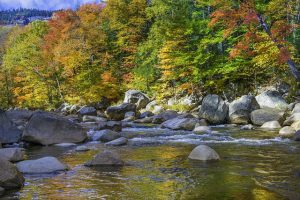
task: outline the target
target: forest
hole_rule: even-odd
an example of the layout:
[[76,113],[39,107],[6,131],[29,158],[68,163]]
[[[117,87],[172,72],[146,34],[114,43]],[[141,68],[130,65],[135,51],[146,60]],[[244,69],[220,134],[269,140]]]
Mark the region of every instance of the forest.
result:
[[5,108],[14,107],[52,109],[64,102],[75,104],[87,104],[99,101],[103,96],[112,101],[119,101],[126,90],[132,88],[141,90],[150,95],[160,99],[188,94],[204,95],[209,93],[224,94],[231,99],[243,94],[254,94],[261,87],[282,81],[297,89],[300,77],[299,69],[300,37],[300,2],[285,0],[250,0],[246,1],[226,0],[154,0],[150,1],[140,0],[111,0],[101,4],[86,4],[75,10],[56,11],[50,21],[36,21],[24,26],[17,26],[12,28],[0,27],[0,40],[1,44],[0,55],[0,106]]

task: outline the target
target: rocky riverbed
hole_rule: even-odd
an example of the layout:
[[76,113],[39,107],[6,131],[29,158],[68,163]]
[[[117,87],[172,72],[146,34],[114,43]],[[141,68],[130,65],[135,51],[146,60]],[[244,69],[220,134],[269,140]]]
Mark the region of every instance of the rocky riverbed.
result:
[[21,110],[17,109],[0,112],[0,141],[3,147],[0,151],[0,167],[5,170],[0,170],[0,194],[7,198],[29,199],[33,198],[44,199],[78,198],[139,199],[146,195],[151,199],[202,198],[207,199],[225,198],[252,199],[263,194],[268,199],[296,199],[300,197],[299,184],[300,163],[298,157],[300,150],[300,117],[300,104],[296,102],[288,104],[277,91],[267,91],[257,96],[246,95],[231,102],[227,102],[217,95],[208,95],[200,99],[188,97],[180,102],[188,105],[190,109],[184,112],[180,112],[166,108],[139,91],[131,90],[125,94],[124,103],[114,106],[108,106],[107,102],[101,102],[92,106],[80,106],[64,104],[57,110],[52,112]]

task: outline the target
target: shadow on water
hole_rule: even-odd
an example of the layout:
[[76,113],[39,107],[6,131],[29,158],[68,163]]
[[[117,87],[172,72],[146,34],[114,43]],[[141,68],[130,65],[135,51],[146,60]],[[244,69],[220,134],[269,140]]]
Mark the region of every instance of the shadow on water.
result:
[[[215,128],[220,132],[206,138],[188,133],[182,133],[166,134],[165,138],[155,133],[153,137],[149,134],[142,134],[142,136],[136,136],[133,140],[143,141],[143,139],[159,140],[164,141],[151,145],[126,146],[117,148],[107,147],[101,144],[93,144],[96,150],[85,152],[75,152],[73,147],[66,148],[58,147],[35,147],[28,150],[28,157],[34,159],[45,156],[56,156],[70,167],[70,171],[55,175],[34,177],[26,176],[26,186],[19,192],[11,193],[7,197],[16,197],[22,199],[121,199],[216,199],[253,200],[300,199],[300,179],[299,175],[300,169],[300,144],[287,140],[274,139],[276,134],[259,130],[255,131],[240,131],[236,129],[221,128]],[[108,148],[119,153],[123,159],[131,164],[120,168],[110,167],[93,168],[85,167],[83,164],[92,158],[98,152]],[[198,144],[207,144],[216,150],[221,155],[221,160],[217,162],[197,162],[186,159],[190,152]]]

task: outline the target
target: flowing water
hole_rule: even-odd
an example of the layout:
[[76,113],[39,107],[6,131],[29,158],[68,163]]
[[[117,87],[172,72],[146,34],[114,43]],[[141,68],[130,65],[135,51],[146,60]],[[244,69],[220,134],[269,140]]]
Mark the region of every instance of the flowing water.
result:
[[[108,148],[102,144],[92,143],[86,144],[95,149],[88,152],[74,152],[75,147],[64,148],[60,147],[35,147],[28,149],[27,154],[29,159],[35,159],[46,156],[55,156],[68,165],[70,170],[64,173],[45,175],[25,176],[26,180],[25,187],[21,191],[9,193],[4,199],[55,199],[77,200],[86,199],[145,199],[154,200],[159,199],[233,199],[239,200],[250,199],[264,200],[289,199],[300,199],[300,144],[288,139],[279,139],[276,132],[265,132],[261,130],[251,131],[240,131],[239,128],[214,127],[215,133],[208,135],[198,135],[191,132],[177,131],[168,131],[156,128],[126,128],[123,134],[131,137],[129,146],[119,147],[108,147],[112,150],[118,152],[130,165],[119,168],[87,168],[82,165],[89,160],[98,152]],[[206,144],[213,148],[219,153],[221,160],[217,162],[197,162],[186,159],[190,152],[197,144]]]

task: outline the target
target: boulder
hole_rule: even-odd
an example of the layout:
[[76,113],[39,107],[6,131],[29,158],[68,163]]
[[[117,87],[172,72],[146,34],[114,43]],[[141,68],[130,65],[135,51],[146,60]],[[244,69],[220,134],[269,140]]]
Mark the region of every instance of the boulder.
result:
[[298,122],[294,122],[291,126],[293,128],[297,131],[300,130],[300,121],[296,121]]
[[208,126],[208,124],[206,120],[204,119],[200,119],[198,123],[197,123],[195,127],[202,126]]
[[205,145],[200,145],[193,149],[188,158],[194,160],[208,161],[211,160],[219,160],[220,158],[216,151],[209,147]]
[[168,128],[174,130],[187,130],[192,131],[195,127],[196,124],[199,123],[199,120],[195,118],[180,118],[179,117],[165,121],[162,125],[161,124],[162,128]]
[[124,161],[122,160],[121,159],[119,155],[110,151],[105,151],[101,153],[96,155],[92,160],[85,163],[85,166],[124,166]]
[[198,126],[192,131],[198,134],[203,134],[207,133],[208,134],[212,132],[212,129],[210,127],[206,126]]
[[293,109],[293,113],[300,113],[300,103],[299,103],[295,104],[295,105]]
[[300,141],[300,130],[299,130],[295,133],[294,138],[295,141]]
[[23,109],[15,109],[17,110],[12,110],[6,111],[6,114],[8,118],[16,124],[18,125],[22,125],[29,121],[30,118],[34,112],[32,111],[27,110]]
[[270,122],[265,122],[261,127],[261,128],[268,129],[280,129],[281,127],[281,126],[278,121],[268,121]]
[[119,146],[126,145],[128,143],[128,139],[124,137],[120,137],[122,138],[119,138],[115,140],[109,142],[104,145],[111,146]]
[[83,122],[105,122],[108,120],[106,118],[94,116],[84,115],[82,119]]
[[79,143],[84,141],[87,137],[86,133],[82,127],[71,121],[58,115],[53,114],[44,112],[36,112],[32,117],[26,127],[23,133],[22,137],[24,141],[45,145],[49,145],[63,143]]
[[122,129],[122,124],[121,122],[113,121],[108,121],[106,122],[99,122],[97,125],[96,131],[97,130],[103,130],[107,129],[115,131],[121,131]]
[[136,105],[134,104],[129,103],[125,103],[118,106],[112,106],[107,108],[106,113],[109,119],[119,121],[124,119],[127,112],[136,112]]
[[245,95],[240,98],[236,100],[229,104],[229,114],[230,122],[234,124],[245,124],[243,125],[249,124],[250,120],[250,113],[255,110],[259,109],[260,107],[256,100],[254,96],[249,95]]
[[142,123],[147,124],[148,123],[152,123],[153,119],[153,117],[145,117],[147,118],[140,119],[133,121],[136,123]]
[[108,142],[112,141],[121,137],[120,134],[114,131],[110,130],[100,130],[102,131],[97,131],[93,134],[92,139],[94,141]]
[[283,137],[290,137],[294,136],[295,132],[296,132],[294,128],[293,130],[293,128],[289,126],[284,126],[286,127],[281,128],[279,132],[279,135]]
[[5,149],[0,149],[0,158],[2,158],[11,162],[17,162],[25,159],[25,154],[23,150],[24,149],[18,148],[3,148]]
[[17,167],[19,170],[21,172],[25,174],[45,174],[57,172],[62,171],[66,171],[68,168],[65,164],[61,163],[57,158],[53,157],[46,157],[35,160],[28,160],[17,163]]
[[142,113],[139,117],[141,119],[148,117],[151,117],[155,115],[150,111],[146,111]]
[[295,122],[300,121],[300,113],[293,113],[292,115],[285,120],[283,124],[286,126],[289,126]]
[[24,182],[25,181],[23,176],[18,170],[15,165],[6,160],[1,157],[0,158],[0,187],[7,189],[11,189],[20,188],[23,186]]
[[19,142],[21,138],[22,134],[22,131],[18,129],[14,123],[8,118],[6,113],[2,110],[0,110],[0,143],[4,144],[15,143]]
[[129,103],[134,104],[136,105],[136,109],[138,110],[142,109],[146,107],[150,101],[149,97],[148,97],[143,93],[141,91],[135,90],[130,90],[126,92],[125,95],[124,103]]
[[265,108],[257,110],[251,112],[251,120],[253,124],[261,126],[262,125],[267,122],[272,121],[278,121],[281,125],[283,122],[285,117],[285,113],[282,111],[276,109],[270,108]]
[[179,115],[176,111],[170,110],[166,110],[168,111],[165,111],[152,117],[152,123],[156,124],[160,124],[168,120],[173,119],[179,116]]
[[247,124],[249,125],[245,125],[240,128],[242,130],[253,130],[254,128],[255,127],[251,124]]
[[221,124],[226,122],[226,120],[228,113],[228,106],[224,100],[223,102],[223,99],[217,95],[207,95],[203,100],[202,105],[199,112],[199,116],[202,118],[206,119],[209,123],[214,124]]
[[97,111],[94,107],[90,107],[87,106],[83,107],[78,111],[78,113],[80,116],[86,116],[84,115],[91,116],[97,116]]
[[278,91],[273,90],[269,90],[267,91],[266,91],[257,96],[256,95],[256,99],[261,108],[272,108],[281,110],[285,110],[288,109],[288,105],[289,106],[285,100]]

